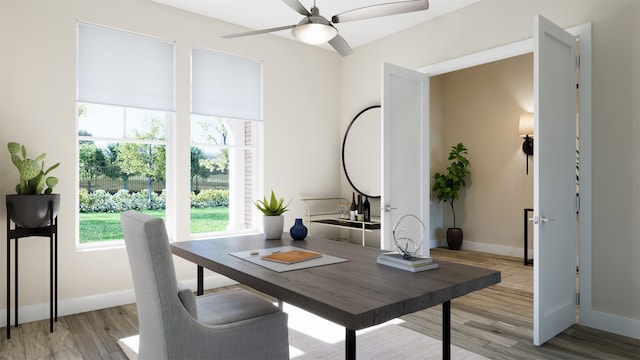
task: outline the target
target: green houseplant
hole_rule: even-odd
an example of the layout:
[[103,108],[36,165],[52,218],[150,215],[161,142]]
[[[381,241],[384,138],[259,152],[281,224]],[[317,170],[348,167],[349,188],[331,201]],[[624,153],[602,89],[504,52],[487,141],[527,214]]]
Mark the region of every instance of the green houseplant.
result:
[[450,205],[453,217],[453,227],[447,229],[447,241],[449,248],[457,250],[461,247],[463,238],[462,229],[456,227],[456,218],[454,205],[454,201],[459,198],[459,192],[466,184],[465,179],[470,173],[469,169],[470,163],[466,157],[468,154],[468,150],[461,142],[456,145],[452,146],[448,159],[451,163],[444,174],[437,172],[434,175],[434,183],[432,190],[439,201],[447,201]]
[[265,196],[263,200],[258,200],[254,202],[255,206],[263,213],[263,228],[265,236],[265,239],[280,239],[283,233],[284,221],[283,213],[287,211],[290,203],[284,204],[284,198],[277,198],[273,190],[271,190],[271,195],[269,199]]
[[[54,186],[58,184],[58,179],[48,174],[58,167],[60,163],[55,164],[45,169],[45,161],[46,153],[43,153],[34,159],[28,158],[25,146],[14,142],[9,142],[7,146],[13,163],[19,172],[19,183],[15,186],[16,194],[6,196],[7,211],[12,221],[18,226],[26,228],[37,228],[49,225],[51,217],[56,217],[59,209],[60,195],[52,193]],[[49,213],[51,208],[53,214]]]

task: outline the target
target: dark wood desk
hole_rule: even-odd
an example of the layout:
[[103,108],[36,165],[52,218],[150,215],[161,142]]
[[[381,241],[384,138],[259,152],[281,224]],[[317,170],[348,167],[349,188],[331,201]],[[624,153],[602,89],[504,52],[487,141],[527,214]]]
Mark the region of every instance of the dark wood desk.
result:
[[[355,331],[379,324],[398,317],[443,303],[443,358],[450,359],[450,300],[500,282],[502,274],[498,271],[442,261],[438,269],[413,273],[377,264],[376,259],[381,250],[312,237],[302,241],[292,241],[286,233],[281,240],[264,240],[262,235],[256,235],[171,243],[172,253],[197,264],[198,274],[198,292],[202,293],[202,269],[206,268],[290,304],[294,305],[345,327],[346,331],[346,359],[355,359]],[[276,247],[290,245],[314,251],[349,259],[347,262],[279,273],[230,255],[231,252]]]

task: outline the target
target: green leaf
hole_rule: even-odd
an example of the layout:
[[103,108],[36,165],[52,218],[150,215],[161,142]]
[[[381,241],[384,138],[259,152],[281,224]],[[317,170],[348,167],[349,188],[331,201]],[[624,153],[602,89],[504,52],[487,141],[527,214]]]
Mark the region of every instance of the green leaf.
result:
[[20,144],[19,144],[15,142],[9,142],[8,145],[8,150],[12,155],[16,154],[20,151],[21,147]]
[[466,185],[465,178],[470,175],[469,167],[470,163],[466,157],[468,150],[462,143],[452,146],[448,159],[452,162],[447,168],[447,173],[443,174],[436,172],[433,177],[434,183],[432,190],[439,201],[447,201],[450,205],[452,209],[455,228],[455,211],[453,205],[454,200],[459,199],[459,190]]
[[284,198],[277,199],[273,190],[271,192],[270,200],[265,196],[263,200],[258,200],[254,202],[255,206],[266,216],[278,216],[289,210],[287,209],[290,203],[290,202],[283,206]]
[[[26,147],[15,142],[9,142],[7,145],[8,150],[11,155],[12,162],[18,170],[20,178],[20,182],[16,187],[16,193],[21,194],[40,194],[44,191],[47,180],[45,175],[49,172],[58,167],[61,163],[56,163],[44,172],[45,165],[44,158],[46,157],[46,153],[40,154],[35,160],[27,158],[27,154]],[[55,179],[53,185],[57,184],[57,179]],[[22,160],[18,155],[20,152],[22,156]],[[48,186],[48,189],[52,189],[53,186]]]

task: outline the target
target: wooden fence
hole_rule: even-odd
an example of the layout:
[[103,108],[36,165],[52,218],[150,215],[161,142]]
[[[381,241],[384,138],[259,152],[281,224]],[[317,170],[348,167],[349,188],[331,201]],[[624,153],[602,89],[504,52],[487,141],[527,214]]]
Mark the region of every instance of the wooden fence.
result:
[[[147,189],[149,179],[143,175],[133,175],[129,176],[125,179],[121,177],[116,178],[103,175],[94,176],[90,181],[85,177],[80,177],[80,189],[85,189],[89,192],[93,192],[97,190],[104,190],[112,194],[121,189],[126,189],[132,192],[137,192]],[[191,179],[191,191],[198,193],[203,190],[212,189],[229,189],[229,178],[228,174],[214,174],[205,177],[197,176]],[[154,192],[160,193],[166,188],[164,179],[152,181],[152,188]]]

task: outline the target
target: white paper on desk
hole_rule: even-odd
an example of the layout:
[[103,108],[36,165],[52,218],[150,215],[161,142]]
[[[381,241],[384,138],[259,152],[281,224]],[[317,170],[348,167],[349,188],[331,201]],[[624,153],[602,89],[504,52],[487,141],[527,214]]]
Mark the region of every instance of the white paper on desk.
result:
[[293,250],[312,251],[292,246],[283,246],[281,247],[277,247],[265,249],[259,249],[244,251],[230,253],[230,255],[237,257],[277,272],[283,272],[308,268],[344,262],[349,261],[346,259],[324,254],[320,257],[299,262],[288,264],[281,263],[265,260],[260,257],[272,254],[275,252],[284,252]]

